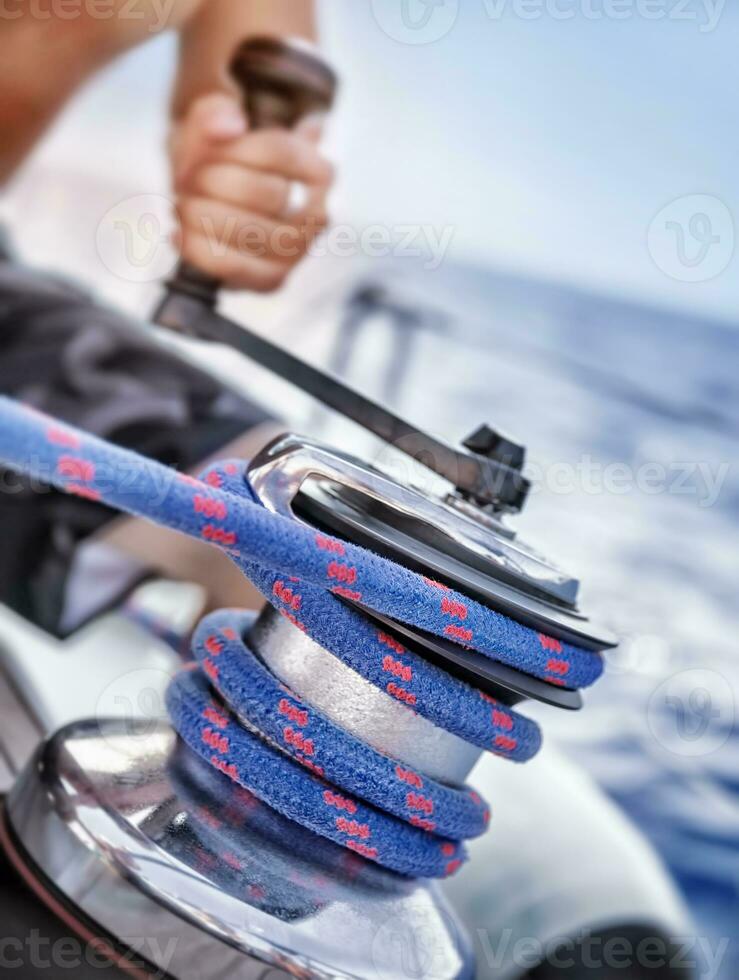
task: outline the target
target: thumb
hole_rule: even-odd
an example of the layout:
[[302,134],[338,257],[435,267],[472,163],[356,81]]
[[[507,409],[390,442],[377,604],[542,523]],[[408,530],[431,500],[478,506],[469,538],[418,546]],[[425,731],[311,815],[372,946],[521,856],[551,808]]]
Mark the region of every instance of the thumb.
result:
[[180,184],[186,181],[193,170],[207,156],[214,144],[231,141],[244,135],[248,128],[246,116],[238,98],[224,93],[211,93],[195,100],[174,131],[171,145],[175,183]]
[[295,129],[295,133],[312,143],[317,144],[321,141],[323,135],[325,120],[325,115],[322,113],[312,113],[301,120]]

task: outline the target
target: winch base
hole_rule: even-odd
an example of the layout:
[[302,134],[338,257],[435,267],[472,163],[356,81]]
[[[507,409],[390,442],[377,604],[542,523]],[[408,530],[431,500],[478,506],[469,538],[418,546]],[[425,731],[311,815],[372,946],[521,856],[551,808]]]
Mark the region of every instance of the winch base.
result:
[[68,907],[78,910],[79,921],[92,920],[118,943],[176,980],[207,980],[217,975],[247,980],[285,976],[397,978],[413,964],[414,974],[432,978],[472,977],[471,955],[464,935],[435,885],[398,876],[285,820],[188,751],[168,725],[114,720],[73,723],[42,744],[5,803],[7,826],[17,856],[47,882],[46,895],[63,895]]

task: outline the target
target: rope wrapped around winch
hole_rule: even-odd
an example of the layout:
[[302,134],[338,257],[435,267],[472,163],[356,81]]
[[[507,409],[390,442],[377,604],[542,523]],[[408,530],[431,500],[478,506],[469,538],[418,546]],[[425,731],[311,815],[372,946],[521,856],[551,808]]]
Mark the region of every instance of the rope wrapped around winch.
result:
[[[449,588],[349,542],[318,532],[301,522],[270,513],[256,501],[246,478],[243,459],[214,464],[198,480],[84,433],[9,399],[0,398],[0,462],[61,489],[151,520],[220,547],[291,623],[382,691],[436,725],[477,746],[518,762],[531,758],[541,745],[536,723],[421,658],[344,601],[353,600],[378,613],[448,639],[550,683],[574,689],[590,685],[602,674],[602,656],[540,633]],[[254,617],[241,611],[218,611],[200,622],[192,643],[198,666],[184,670],[172,681],[166,698],[172,722],[183,740],[209,763],[286,816],[380,864],[407,875],[439,877],[454,873],[466,856],[462,840],[482,833],[489,819],[488,807],[471,788],[443,785],[364,744],[284,686],[248,647],[245,638]]]

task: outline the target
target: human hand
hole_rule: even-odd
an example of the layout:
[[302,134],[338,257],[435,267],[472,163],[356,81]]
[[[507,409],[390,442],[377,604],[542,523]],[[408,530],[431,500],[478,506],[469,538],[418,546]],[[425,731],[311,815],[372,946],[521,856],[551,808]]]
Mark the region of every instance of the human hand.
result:
[[[176,242],[184,260],[230,287],[264,292],[278,289],[327,223],[326,199],[333,180],[333,166],[319,153],[320,124],[308,120],[293,131],[274,128],[251,131],[245,114],[237,98],[216,92],[196,99],[183,119],[175,125],[171,142],[171,157],[180,226]],[[297,183],[306,189],[298,210],[291,208],[292,187]]]

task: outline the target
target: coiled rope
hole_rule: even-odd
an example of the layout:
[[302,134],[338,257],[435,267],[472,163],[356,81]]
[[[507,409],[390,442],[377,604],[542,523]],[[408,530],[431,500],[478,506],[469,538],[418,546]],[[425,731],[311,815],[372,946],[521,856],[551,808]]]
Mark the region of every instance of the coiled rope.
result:
[[[354,600],[381,614],[454,641],[552,684],[575,688],[591,685],[602,673],[601,655],[548,637],[446,587],[353,544],[315,531],[301,522],[270,513],[257,502],[246,479],[243,459],[214,464],[198,480],[88,435],[7,398],[0,398],[0,460],[7,466],[63,490],[151,520],[222,548],[285,618],[374,685],[432,723],[477,746],[518,762],[531,758],[541,745],[538,725],[411,652],[342,599]],[[166,699],[173,724],[184,741],[206,761],[290,819],[386,867],[411,876],[440,877],[453,873],[466,857],[462,840],[482,833],[490,817],[487,805],[472,789],[441,784],[366,745],[279,683],[244,641],[252,618],[240,611],[222,611],[204,618],[192,639],[197,668],[182,671],[171,683]]]

